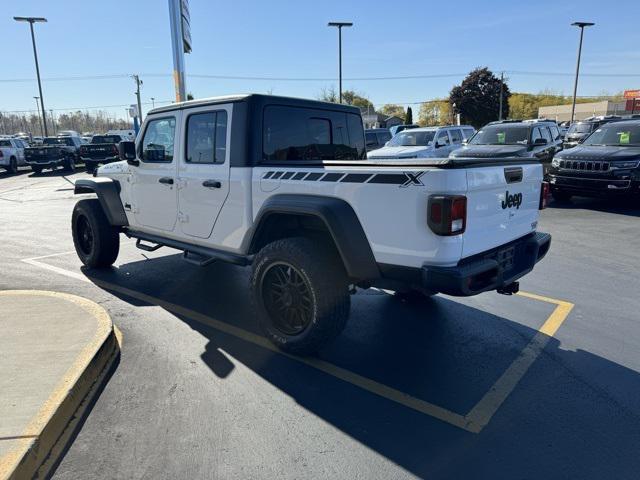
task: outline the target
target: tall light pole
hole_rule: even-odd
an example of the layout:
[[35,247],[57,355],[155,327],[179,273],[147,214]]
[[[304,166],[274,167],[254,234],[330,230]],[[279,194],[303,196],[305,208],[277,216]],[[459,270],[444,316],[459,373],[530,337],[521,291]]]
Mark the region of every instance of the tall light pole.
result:
[[571,124],[574,120],[575,110],[577,90],[578,81],[580,64],[581,54],[582,45],[583,39],[584,28],[595,25],[594,23],[588,22],[575,22],[570,25],[580,27],[580,36],[578,52],[575,77],[573,97],[571,115]]
[[44,136],[48,136],[45,107],[43,97],[41,83],[38,60],[35,40],[34,29],[33,24],[37,22],[47,22],[47,19],[42,17],[13,17],[15,21],[23,22],[27,22],[30,24],[30,28],[32,41],[34,55],[40,99],[40,105],[42,112],[43,123],[44,131]]
[[155,99],[154,97],[150,97],[150,98],[152,102],[152,108],[155,108]]
[[38,109],[39,107],[39,103],[38,101],[40,97],[36,96],[32,97],[35,99],[36,103],[36,108],[38,113],[38,117],[40,125],[41,131],[41,135],[44,135],[44,130],[42,125],[42,121],[40,113]]
[[353,22],[329,22],[328,25],[330,27],[337,27],[339,36],[339,97],[339,103],[342,103],[342,32],[342,27],[349,27],[353,26]]

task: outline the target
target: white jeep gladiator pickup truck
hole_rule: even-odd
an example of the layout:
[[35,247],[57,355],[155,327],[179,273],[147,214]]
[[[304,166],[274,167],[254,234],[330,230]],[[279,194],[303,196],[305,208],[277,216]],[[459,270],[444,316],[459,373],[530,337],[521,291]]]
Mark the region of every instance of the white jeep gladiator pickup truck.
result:
[[137,240],[137,247],[150,251],[165,246],[183,251],[184,260],[203,266],[219,260],[252,267],[250,290],[265,335],[282,349],[303,354],[311,354],[341,332],[349,315],[350,295],[357,287],[381,287],[407,294],[431,295],[440,292],[451,295],[468,296],[491,290],[509,294],[517,292],[519,278],[531,271],[549,250],[551,236],[535,231],[546,196],[540,162],[527,159],[463,159],[367,160],[362,119],[356,107],[314,101],[263,95],[244,95],[189,101],[151,110],[136,141],[119,143],[120,161],[99,167],[93,178],[76,180],[75,193],[96,193],[97,199],[80,199],[72,214],[72,232],[76,250],[84,265],[95,268],[112,266],[118,255],[120,233]]

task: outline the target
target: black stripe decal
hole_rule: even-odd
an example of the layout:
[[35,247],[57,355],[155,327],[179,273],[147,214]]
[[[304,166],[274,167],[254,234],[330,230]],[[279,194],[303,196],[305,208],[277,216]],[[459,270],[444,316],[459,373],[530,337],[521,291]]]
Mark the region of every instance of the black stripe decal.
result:
[[407,177],[403,174],[377,174],[367,183],[384,184],[389,184],[402,185],[407,181]]
[[315,181],[322,177],[323,175],[323,173],[311,172],[305,179],[305,181]]
[[294,175],[295,172],[286,172],[281,178],[282,180],[286,180],[290,178]]
[[307,174],[307,172],[299,172],[295,174],[295,176],[291,179],[294,180],[302,180]]
[[343,175],[344,177],[344,173],[328,173],[320,180],[323,182],[337,182]]
[[274,173],[273,171],[269,171],[271,172],[267,172],[263,177],[263,179],[268,179],[272,177]]
[[347,174],[341,181],[342,183],[346,182],[351,183],[363,183],[372,176],[372,174],[350,173],[352,174]]
[[275,174],[270,178],[274,179],[278,179],[286,172],[279,171],[281,172],[275,172]]

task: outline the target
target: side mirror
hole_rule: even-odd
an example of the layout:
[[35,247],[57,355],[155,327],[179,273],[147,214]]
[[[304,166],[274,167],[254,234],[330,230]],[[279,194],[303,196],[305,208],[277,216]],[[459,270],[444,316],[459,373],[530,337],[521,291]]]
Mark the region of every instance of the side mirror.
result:
[[121,141],[118,145],[119,158],[122,160],[126,160],[129,165],[139,166],[139,162],[136,158],[136,153],[135,142],[129,141]]
[[540,146],[547,145],[547,140],[543,138],[537,138],[534,142],[534,146]]

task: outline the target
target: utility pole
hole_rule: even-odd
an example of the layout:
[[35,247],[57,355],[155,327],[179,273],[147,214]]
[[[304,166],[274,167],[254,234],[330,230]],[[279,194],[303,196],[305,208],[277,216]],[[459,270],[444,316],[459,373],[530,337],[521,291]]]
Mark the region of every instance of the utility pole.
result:
[[186,93],[185,70],[184,53],[191,53],[190,17],[188,0],[168,0],[170,23],[172,44],[173,62],[174,68],[173,72],[176,102],[184,102],[187,98]]
[[588,22],[575,22],[570,25],[580,27],[580,36],[578,53],[574,86],[573,99],[572,103],[571,118],[570,120],[572,124],[574,121],[575,110],[577,90],[578,81],[580,64],[582,46],[584,29],[586,27],[595,25],[594,23]]
[[135,92],[137,99],[138,115],[138,119],[141,126],[142,124],[142,110],[141,103],[140,90],[140,86],[143,82],[140,80],[138,75],[136,74],[137,75],[132,75],[133,78],[136,83],[136,92]]
[[54,113],[52,109],[51,108],[50,113],[52,122],[53,132],[54,136],[57,130]]
[[37,77],[39,92],[40,100],[40,104],[42,111],[44,131],[44,135],[48,137],[45,108],[42,91],[37,52],[35,40],[35,37],[33,24],[36,22],[47,22],[47,19],[42,17],[13,17],[15,21],[24,22],[28,22],[30,25],[30,29],[32,41],[35,62]]
[[504,76],[504,72],[501,72],[500,83],[500,87],[499,108],[499,116],[498,120],[502,120],[503,108],[503,96]]
[[39,103],[38,101],[40,97],[36,96],[32,97],[35,99],[36,103],[36,110],[38,114],[38,119],[40,126],[41,131],[41,135],[44,136],[44,130],[42,122],[42,119],[39,110]]
[[329,22],[328,25],[330,27],[337,27],[339,36],[339,97],[339,103],[342,103],[342,27],[349,27],[353,26],[353,22]]

